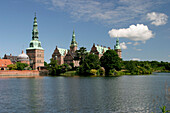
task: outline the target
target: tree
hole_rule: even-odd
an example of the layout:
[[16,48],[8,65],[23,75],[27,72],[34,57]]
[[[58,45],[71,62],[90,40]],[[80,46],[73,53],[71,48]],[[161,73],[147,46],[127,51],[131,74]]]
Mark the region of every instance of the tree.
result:
[[19,62],[16,62],[17,68],[17,70],[24,70],[24,68],[28,66],[28,64]]
[[17,65],[15,64],[11,64],[7,66],[9,69],[10,70],[17,70]]
[[49,74],[55,76],[55,75],[59,75],[61,72],[61,65],[60,67],[57,63],[57,60],[51,59],[50,58],[50,63],[48,65]]
[[76,57],[75,58],[79,60],[80,60],[80,66],[82,64],[84,60],[88,53],[87,52],[86,48],[84,47],[82,47],[78,50],[76,50]]
[[44,61],[44,66],[48,66],[47,62]]
[[10,70],[24,70],[27,66],[28,68],[28,64],[19,62],[16,62],[16,64],[11,64],[7,66],[9,69]]
[[97,55],[93,54],[88,54],[85,58],[81,65],[80,65],[78,73],[81,74],[85,75],[89,75],[90,74],[90,70],[93,69],[99,70],[98,69],[100,68],[100,64],[99,57]]
[[114,69],[119,71],[120,69],[121,71],[122,62],[120,61],[122,61],[120,57],[119,59],[118,53],[117,55],[116,51],[112,50],[107,50],[103,55],[100,60],[101,62],[101,66],[105,68],[106,75],[108,75],[111,70],[115,70]]

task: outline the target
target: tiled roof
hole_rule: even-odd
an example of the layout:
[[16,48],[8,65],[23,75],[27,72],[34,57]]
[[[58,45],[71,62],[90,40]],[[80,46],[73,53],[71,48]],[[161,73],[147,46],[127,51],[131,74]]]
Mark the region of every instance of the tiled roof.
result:
[[65,56],[65,53],[67,53],[67,49],[59,48],[58,47],[59,53],[60,51],[61,56]]
[[98,54],[103,54],[103,52],[105,52],[109,49],[106,47],[104,47],[96,45],[94,46],[96,47],[98,52],[100,53]]
[[0,59],[0,65],[1,69],[3,66],[3,68],[8,66],[7,65],[13,64],[12,63],[10,59]]
[[7,55],[5,54],[3,59],[10,59],[12,63],[16,63],[17,61],[17,56]]

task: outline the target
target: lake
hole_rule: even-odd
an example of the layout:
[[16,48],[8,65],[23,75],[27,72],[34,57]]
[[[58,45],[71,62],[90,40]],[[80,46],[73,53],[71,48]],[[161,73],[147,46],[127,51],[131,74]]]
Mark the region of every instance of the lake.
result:
[[18,78],[0,79],[0,112],[6,112],[11,113],[13,112],[18,113],[23,112],[27,113],[32,112],[57,112],[62,113],[66,112],[73,113],[79,112],[80,113],[124,113],[141,112],[146,113],[157,112],[161,112],[160,107],[165,104],[168,110],[170,110],[170,73],[157,73],[153,75],[131,76],[109,77],[53,77],[31,78]]

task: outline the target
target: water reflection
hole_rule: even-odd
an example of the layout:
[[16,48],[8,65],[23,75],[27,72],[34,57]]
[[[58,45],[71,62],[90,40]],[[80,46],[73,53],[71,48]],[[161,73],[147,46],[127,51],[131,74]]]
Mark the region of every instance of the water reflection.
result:
[[13,79],[15,78],[9,79],[0,79],[0,112],[18,112],[16,113],[23,112],[108,112],[106,113],[113,112],[160,112],[160,106],[165,105],[170,108],[169,98],[170,96],[169,92],[170,82],[170,74],[165,75],[135,76],[109,77],[106,78],[102,77],[91,78],[85,77],[67,77],[69,78],[61,77],[47,77],[35,79]]

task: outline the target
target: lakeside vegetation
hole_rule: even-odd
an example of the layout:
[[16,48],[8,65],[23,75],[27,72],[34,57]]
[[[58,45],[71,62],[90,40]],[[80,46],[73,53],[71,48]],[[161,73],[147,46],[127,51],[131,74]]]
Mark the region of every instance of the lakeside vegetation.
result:
[[113,50],[107,50],[100,59],[99,59],[98,55],[94,54],[91,54],[87,53],[86,48],[82,47],[80,49],[76,51],[76,55],[75,60],[80,60],[80,66],[75,68],[73,63],[69,64],[66,64],[58,65],[56,60],[50,59],[50,63],[49,64],[45,63],[45,66],[47,66],[49,71],[49,74],[53,76],[111,76],[130,75],[140,75],[151,74],[154,72],[170,72],[170,63],[161,61],[162,62],[154,61],[124,61],[120,58],[119,58],[117,53]]

